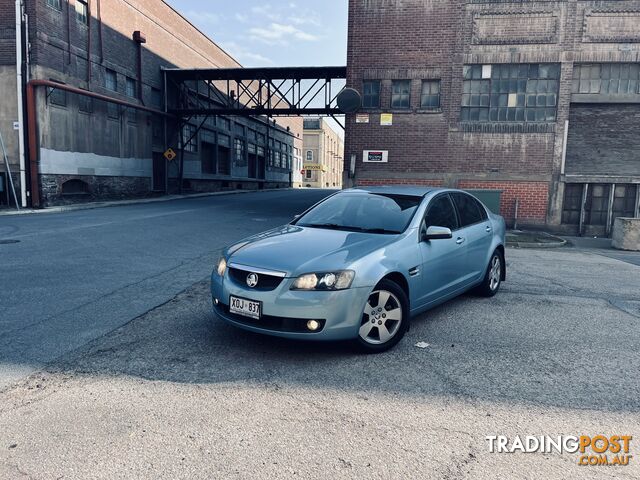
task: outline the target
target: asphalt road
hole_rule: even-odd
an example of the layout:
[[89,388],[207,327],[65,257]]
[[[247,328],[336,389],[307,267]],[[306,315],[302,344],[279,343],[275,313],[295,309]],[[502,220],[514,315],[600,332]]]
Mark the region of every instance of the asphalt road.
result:
[[[0,217],[0,263],[3,273],[0,277],[0,389],[65,353],[73,350],[163,303],[210,273],[221,248],[237,239],[290,221],[293,216],[327,195],[331,191],[311,190],[289,191],[285,190],[218,196],[45,215],[10,216]],[[2,243],[3,240],[19,240],[19,243]]]
[[[111,322],[110,333],[100,336],[96,326],[85,329],[95,338],[0,392],[0,478],[254,478],[465,478],[544,479],[601,478],[640,478],[640,266],[576,248],[507,251],[508,281],[493,300],[466,295],[415,319],[405,339],[395,349],[380,355],[359,355],[343,344],[306,344],[252,334],[218,323],[212,316],[206,276],[218,245],[246,234],[246,224],[259,230],[288,219],[317,192],[277,192],[139,207],[130,220],[98,227],[111,241],[94,234],[85,259],[107,255],[122,268],[137,272],[154,259],[148,251],[173,253],[175,269],[165,264],[156,274],[165,281],[122,282],[116,299],[129,308],[123,320],[117,304],[96,294],[96,301],[115,311],[103,314]],[[578,467],[578,454],[489,453],[486,435],[633,435],[631,465],[624,467]],[[181,210],[196,209],[190,230],[208,238],[178,241],[182,236],[172,233],[183,225]],[[74,323],[78,329],[93,322],[78,309],[52,316],[61,326]],[[154,239],[115,258],[123,236],[131,239],[138,230]],[[74,287],[50,286],[52,299],[57,291],[91,290],[78,281]],[[31,220],[31,232],[61,228]],[[75,268],[96,278],[101,276],[78,260]],[[142,292],[157,307],[136,306]],[[283,217],[257,223],[265,210]],[[111,215],[114,222],[120,209],[81,213]],[[71,229],[57,240],[71,245]],[[250,215],[234,202],[252,206]],[[161,237],[170,238],[169,245],[155,239]],[[62,270],[66,262],[52,258]],[[45,291],[46,280],[37,280]]]

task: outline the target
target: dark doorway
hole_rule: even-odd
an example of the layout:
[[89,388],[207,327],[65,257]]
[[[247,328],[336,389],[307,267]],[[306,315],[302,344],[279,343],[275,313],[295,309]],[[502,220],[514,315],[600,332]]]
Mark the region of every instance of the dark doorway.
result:
[[257,158],[256,154],[250,154],[252,153],[248,154],[248,177],[251,178],[257,178]]
[[257,159],[257,174],[256,178],[260,179],[264,179],[265,177],[265,157],[263,156],[258,156]]
[[166,161],[162,153],[154,152],[153,155],[153,167],[152,165],[153,173],[153,191],[160,192],[166,192]]
[[215,150],[215,145],[211,143],[205,142],[201,142],[201,169],[202,173],[213,174],[217,173],[216,165]]
[[219,145],[218,146],[218,173],[221,175],[230,175],[231,171],[231,152],[229,148]]

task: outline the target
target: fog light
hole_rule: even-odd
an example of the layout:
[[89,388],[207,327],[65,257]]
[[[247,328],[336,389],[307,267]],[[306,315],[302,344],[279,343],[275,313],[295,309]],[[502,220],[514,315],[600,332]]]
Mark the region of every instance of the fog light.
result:
[[213,301],[215,305],[218,305],[219,304],[219,300],[216,298],[215,297]]
[[307,328],[311,331],[315,331],[319,329],[320,327],[320,322],[319,322],[316,320],[309,320],[307,323]]

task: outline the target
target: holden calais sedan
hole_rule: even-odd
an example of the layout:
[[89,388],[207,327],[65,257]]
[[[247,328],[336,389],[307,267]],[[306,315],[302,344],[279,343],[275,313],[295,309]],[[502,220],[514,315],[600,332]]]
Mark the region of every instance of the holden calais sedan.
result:
[[470,194],[457,190],[416,187],[375,187],[344,190],[321,201],[286,225],[248,238],[227,248],[212,273],[211,290],[215,314],[226,322],[251,331],[295,339],[324,340],[352,340],[365,351],[374,352],[384,351],[399,342],[409,328],[410,318],[471,289],[487,297],[495,295],[505,277],[505,224],[503,218],[490,212],[483,204]]

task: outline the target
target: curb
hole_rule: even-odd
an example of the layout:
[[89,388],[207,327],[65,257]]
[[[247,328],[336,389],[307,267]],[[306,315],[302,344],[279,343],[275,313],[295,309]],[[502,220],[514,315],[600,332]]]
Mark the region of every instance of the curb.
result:
[[28,209],[0,211],[0,216],[49,214],[85,210],[132,205],[143,204],[166,202],[176,200],[190,199],[226,195],[230,195],[252,193],[281,191],[296,190],[290,186],[289,188],[254,190],[233,190],[218,192],[207,192],[195,194],[175,195],[168,195],[159,197],[127,200],[121,200],[101,202],[94,202],[82,204],[46,207],[42,209]]
[[565,246],[568,242],[565,240],[555,242],[547,242],[541,243],[543,242],[513,242],[507,241],[506,243],[507,247],[520,248],[557,248]]
[[[527,231],[513,230],[506,233],[506,244],[508,247],[519,248],[555,248],[562,247],[568,244],[567,240],[543,231]],[[543,239],[543,238],[550,241],[537,241]],[[530,237],[525,240],[526,236]]]

